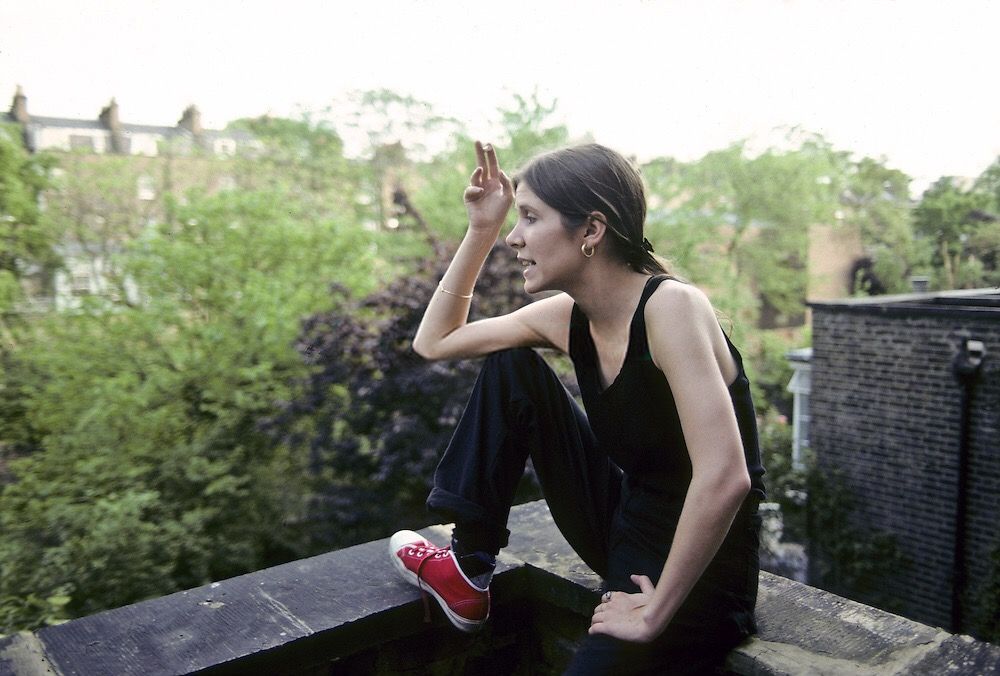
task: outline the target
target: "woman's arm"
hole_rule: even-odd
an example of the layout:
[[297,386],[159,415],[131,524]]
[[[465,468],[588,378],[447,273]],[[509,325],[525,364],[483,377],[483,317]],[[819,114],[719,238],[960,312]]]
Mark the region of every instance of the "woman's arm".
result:
[[728,350],[720,350],[721,330],[708,299],[692,285],[666,283],[655,292],[647,305],[648,331],[652,356],[667,378],[674,396],[692,466],[692,478],[679,519],[672,545],[658,584],[654,587],[646,576],[633,575],[632,579],[641,589],[639,594],[615,594],[595,612],[591,633],[607,633],[626,640],[650,641],[664,630],[720,547],[751,485],[737,422],[723,373],[734,371],[734,364]]
[[485,259],[495,243],[513,200],[513,189],[510,181],[500,168],[495,150],[491,145],[484,146],[477,141],[475,145],[478,164],[464,193],[464,200],[469,217],[469,227],[437,290],[432,296],[413,341],[414,351],[430,360],[479,356],[510,347],[527,346],[536,347],[549,346],[565,350],[560,334],[565,331],[573,301],[562,295],[533,303],[508,315],[467,323],[473,289]]

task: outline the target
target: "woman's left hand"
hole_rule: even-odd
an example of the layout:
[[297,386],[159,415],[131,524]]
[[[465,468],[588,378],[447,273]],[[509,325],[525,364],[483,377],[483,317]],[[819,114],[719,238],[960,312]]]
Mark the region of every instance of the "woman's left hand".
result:
[[644,611],[651,601],[655,589],[648,576],[632,575],[631,580],[641,588],[639,593],[609,592],[602,597],[602,601],[595,609],[589,631],[590,634],[605,634],[622,640],[643,643],[651,641],[658,636],[662,629],[654,627],[645,620]]

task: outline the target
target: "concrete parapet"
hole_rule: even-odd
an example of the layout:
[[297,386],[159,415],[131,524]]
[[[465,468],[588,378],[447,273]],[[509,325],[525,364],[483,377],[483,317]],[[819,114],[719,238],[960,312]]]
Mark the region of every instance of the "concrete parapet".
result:
[[[387,540],[371,542],[86,617],[59,625],[0,639],[0,674],[34,675],[117,674],[267,674],[448,673],[525,674],[559,673],[588,625],[600,581],[571,550],[556,529],[543,501],[515,507],[511,515],[512,544],[501,554],[493,586],[494,613],[486,629],[472,637],[455,632],[434,607],[428,624],[419,592],[398,579],[388,559]],[[776,576],[762,573],[758,611],[761,633],[730,655],[731,672],[744,675],[825,674],[1000,674],[1000,647],[958,636]],[[450,535],[447,526],[432,526],[422,532],[430,540],[444,544]]]

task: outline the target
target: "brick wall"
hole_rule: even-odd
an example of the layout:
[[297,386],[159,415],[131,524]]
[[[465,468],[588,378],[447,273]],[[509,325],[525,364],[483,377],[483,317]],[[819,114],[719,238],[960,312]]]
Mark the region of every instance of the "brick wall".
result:
[[[899,611],[915,619],[940,626],[950,625],[952,565],[955,530],[956,493],[962,388],[952,373],[952,361],[967,337],[984,341],[987,351],[972,400],[966,560],[968,564],[969,599],[989,573],[989,552],[1000,543],[1000,429],[1000,308],[943,307],[929,301],[922,303],[820,303],[813,306],[812,442],[820,470],[841,469],[860,507],[853,517],[858,524],[894,534],[912,565],[895,573],[880,590],[900,601]],[[969,628],[971,618],[967,617],[962,628]]]

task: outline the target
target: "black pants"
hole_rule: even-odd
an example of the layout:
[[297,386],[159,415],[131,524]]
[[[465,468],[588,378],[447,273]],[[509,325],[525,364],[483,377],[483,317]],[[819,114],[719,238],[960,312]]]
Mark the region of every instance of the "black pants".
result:
[[[427,502],[430,510],[456,523],[464,546],[494,552],[506,544],[509,534],[506,525],[513,494],[530,456],[555,524],[584,562],[603,578],[609,589],[631,592],[639,591],[628,577],[633,573],[647,575],[656,584],[669,550],[683,498],[670,497],[627,480],[597,444],[584,414],[545,362],[531,349],[516,349],[495,353],[486,359],[467,406],[434,476],[434,486]],[[567,673],[711,673],[730,649],[753,631],[753,607],[756,597],[758,522],[750,502],[739,514],[723,546],[665,632],[653,643],[642,646],[600,636],[586,636]]]

